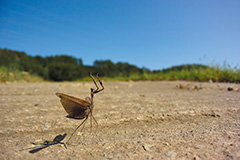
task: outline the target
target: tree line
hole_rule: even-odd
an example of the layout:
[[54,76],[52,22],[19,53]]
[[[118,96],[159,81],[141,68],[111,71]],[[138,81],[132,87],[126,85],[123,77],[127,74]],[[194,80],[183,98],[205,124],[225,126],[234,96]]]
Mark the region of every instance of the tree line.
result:
[[[128,63],[122,62],[114,63],[110,60],[95,60],[92,66],[84,65],[82,59],[66,55],[60,55],[43,57],[38,55],[39,56],[28,56],[25,52],[15,51],[7,49],[0,49],[0,66],[3,66],[11,70],[16,70],[29,72],[29,73],[40,76],[46,80],[55,81],[69,81],[78,80],[89,76],[89,72],[95,73],[99,72],[101,77],[108,77],[112,78],[117,77],[128,77],[132,76],[131,80],[132,79],[147,80],[158,80],[163,78],[157,76],[183,70],[188,71],[194,69],[204,69],[209,68],[208,66],[196,64],[174,66],[166,69],[150,71],[149,69],[145,68],[140,68],[134,65]],[[174,79],[169,80],[175,80]]]
[[122,62],[114,63],[110,60],[96,60],[93,65],[94,66],[83,65],[82,59],[66,55],[48,56],[47,57],[37,56],[30,56],[23,52],[15,51],[7,49],[0,49],[0,66],[4,66],[10,69],[17,69],[17,70],[29,72],[29,73],[38,75],[42,77],[46,80],[58,81],[62,81],[66,80],[70,81],[80,79],[89,76],[89,72],[95,73],[100,72],[101,76],[111,77],[122,76],[128,76],[133,73],[141,74],[148,69],[138,68],[137,66]]

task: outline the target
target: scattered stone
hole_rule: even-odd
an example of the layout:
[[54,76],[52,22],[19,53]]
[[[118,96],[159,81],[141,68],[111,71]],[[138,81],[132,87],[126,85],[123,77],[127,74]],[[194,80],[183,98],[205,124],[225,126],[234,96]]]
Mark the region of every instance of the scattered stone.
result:
[[220,114],[212,113],[211,116],[214,117],[221,117],[221,115]]
[[239,90],[239,88],[228,87],[227,90],[229,91],[233,91],[238,92]]
[[221,117],[221,115],[217,113],[216,114],[213,110],[211,113],[205,113],[202,115],[206,116],[211,117],[209,116],[214,117]]
[[145,151],[149,151],[151,146],[150,144],[143,144],[142,146]]
[[185,85],[179,84],[175,87],[177,88],[182,89],[187,89],[189,88]]
[[169,143],[165,142],[164,141],[163,145],[168,146],[169,146]]
[[180,84],[176,86],[176,88],[190,90],[199,90],[204,88],[202,86],[192,85],[189,84],[187,85]]
[[44,125],[45,126],[41,129],[44,131],[48,130],[51,126],[47,121]]
[[172,151],[168,151],[166,154],[167,157],[172,158],[176,156],[176,152],[175,152],[171,150]]
[[197,145],[193,148],[198,149],[200,149],[204,147],[201,145]]
[[193,156],[195,157],[192,159],[196,160],[200,160],[201,159],[197,156]]

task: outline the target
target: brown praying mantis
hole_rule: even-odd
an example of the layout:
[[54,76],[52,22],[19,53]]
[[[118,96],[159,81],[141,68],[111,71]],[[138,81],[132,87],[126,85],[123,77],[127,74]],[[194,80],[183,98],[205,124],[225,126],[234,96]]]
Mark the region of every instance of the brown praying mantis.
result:
[[92,113],[94,106],[93,102],[94,94],[98,93],[104,90],[104,88],[103,84],[101,80],[98,76],[98,73],[96,76],[102,88],[100,90],[99,88],[94,77],[93,78],[92,73],[90,73],[90,77],[91,77],[96,87],[97,88],[90,88],[91,92],[90,91],[91,97],[86,97],[85,100],[71,96],[66,94],[60,93],[57,92],[56,94],[60,99],[60,101],[65,110],[68,114],[67,118],[80,119],[85,119],[80,124],[73,132],[67,142],[68,143],[69,141],[77,130],[77,129],[83,125],[84,128],[85,123],[89,116],[90,114],[90,122],[92,127],[92,122],[91,118],[93,118],[93,119],[97,125],[99,125],[98,124]]

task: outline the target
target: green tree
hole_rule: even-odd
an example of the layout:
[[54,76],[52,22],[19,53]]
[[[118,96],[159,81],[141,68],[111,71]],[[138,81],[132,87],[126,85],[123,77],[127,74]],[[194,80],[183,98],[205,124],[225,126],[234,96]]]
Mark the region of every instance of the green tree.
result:
[[112,62],[110,60],[106,60],[102,61],[96,60],[94,63],[94,71],[96,72],[100,72],[102,77],[103,76],[113,77],[117,75],[118,75],[116,65]]
[[57,62],[52,62],[48,67],[48,76],[50,80],[58,81],[62,81],[66,80],[70,81],[75,80],[80,77],[79,74],[78,66],[77,66],[73,64],[60,62],[56,63]]

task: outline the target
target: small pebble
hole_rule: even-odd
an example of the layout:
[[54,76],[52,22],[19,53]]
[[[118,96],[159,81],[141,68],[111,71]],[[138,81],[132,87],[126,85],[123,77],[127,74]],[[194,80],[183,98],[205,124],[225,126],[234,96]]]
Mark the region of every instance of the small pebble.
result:
[[148,144],[143,144],[142,146],[145,151],[151,150],[150,149],[151,146]]
[[44,131],[48,130],[51,126],[47,121],[44,125],[45,126],[41,129]]
[[171,150],[172,151],[168,151],[166,154],[167,157],[171,158],[175,156],[176,154],[176,152],[175,152]]

